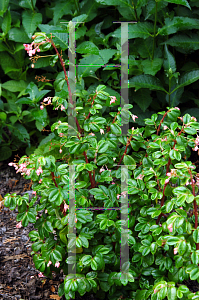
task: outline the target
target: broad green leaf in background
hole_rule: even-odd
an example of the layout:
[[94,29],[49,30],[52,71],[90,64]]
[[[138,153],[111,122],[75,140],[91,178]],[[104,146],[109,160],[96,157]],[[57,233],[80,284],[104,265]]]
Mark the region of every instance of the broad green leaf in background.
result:
[[143,112],[147,111],[146,110],[150,105],[152,101],[152,98],[150,94],[151,94],[151,91],[147,89],[139,89],[139,90],[133,93],[133,101],[135,101],[139,107],[140,107]]
[[171,20],[170,18],[166,18],[165,21],[165,26],[162,26],[164,27],[158,29],[158,34],[163,35],[167,35],[176,33],[178,30],[199,29],[199,20],[187,17],[175,17]]
[[63,15],[72,15],[74,7],[74,1],[70,1],[72,0],[68,1],[60,2],[58,1],[56,4],[53,10],[53,17],[54,25],[56,25],[57,24],[59,19],[62,18]]
[[165,70],[167,70],[172,69],[172,73],[175,73],[176,71],[176,64],[175,57],[173,55],[168,49],[167,45],[165,43],[165,59],[163,65]]
[[199,78],[199,68],[198,70],[194,70],[187,72],[183,75],[180,77],[178,86],[174,89],[172,93],[178,89],[185,86],[189,85],[194,82],[198,80]]
[[85,54],[87,53],[92,54],[99,55],[99,50],[98,48],[93,42],[89,41],[85,41],[81,43],[76,49],[77,53],[81,53]]
[[161,58],[155,58],[152,60],[149,59],[143,60],[141,64],[143,68],[144,74],[148,74],[153,76],[161,69],[163,61]]
[[9,32],[8,31],[9,39],[16,42],[25,43],[31,43],[32,41],[32,39],[28,37],[28,36],[25,31],[23,27],[22,26],[19,28],[11,28]]
[[14,80],[9,80],[11,81],[7,81],[4,83],[2,85],[3,88],[12,92],[19,92],[25,90],[27,86],[27,82],[26,82],[23,80],[18,80],[20,81]]
[[8,8],[9,0],[1,0],[0,3],[0,17],[3,16],[7,9]]
[[182,34],[178,34],[180,35],[174,36],[163,43],[161,44],[166,44],[170,45],[174,47],[178,47],[178,49],[182,48],[186,51],[191,51],[198,50],[199,48],[199,36],[196,34],[192,34],[190,38],[188,35]]
[[34,10],[35,6],[37,0],[21,0],[19,3],[20,6],[24,8],[28,8],[29,9]]
[[53,36],[53,40],[56,46],[57,45],[58,45],[64,50],[68,49],[68,34],[69,33],[65,32],[66,31],[62,29],[62,31],[58,32],[54,32],[54,31],[52,32]]
[[5,33],[3,34],[7,34],[11,27],[11,19],[10,8],[9,8],[4,16],[1,28],[3,29],[1,30]]
[[[176,84],[175,86],[171,88],[171,92],[172,94],[170,96],[170,105],[171,107],[175,107],[180,103],[180,99],[184,91],[184,88],[182,87],[178,89],[173,92],[174,88],[175,90]],[[169,96],[167,93],[165,100],[166,98],[167,103],[169,103]]]
[[143,75],[134,76],[134,77],[129,79],[129,87],[135,87],[136,89],[137,90],[141,88],[149,88],[151,90],[160,90],[166,92],[161,83],[159,79],[151,75],[147,75],[143,74]]
[[[148,22],[142,22],[144,23],[129,24],[128,27],[128,38],[130,39],[137,38],[141,38],[145,39],[149,37],[153,33],[154,27],[153,29],[153,24]],[[115,30],[112,34],[113,37],[121,38],[121,29],[119,26],[119,28]]]
[[27,33],[28,37],[31,38],[34,32],[39,24],[42,23],[42,14],[38,13],[36,13],[28,11],[24,11],[22,14],[22,23],[26,33]]
[[188,1],[186,0],[165,0],[165,2],[172,3],[180,5],[183,5],[187,7],[191,10],[191,8]]

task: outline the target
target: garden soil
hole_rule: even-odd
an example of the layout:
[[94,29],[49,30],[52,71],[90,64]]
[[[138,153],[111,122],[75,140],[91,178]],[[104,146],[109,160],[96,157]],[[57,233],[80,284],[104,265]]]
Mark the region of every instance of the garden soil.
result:
[[[38,277],[39,271],[35,269],[35,268],[31,254],[32,249],[31,248],[32,243],[30,240],[28,235],[30,231],[34,230],[34,224],[29,223],[28,227],[16,228],[16,224],[17,208],[13,211],[3,206],[0,209],[0,299],[13,300],[34,300],[38,299],[45,300],[49,299],[62,300],[66,298],[58,296],[58,288],[64,279],[64,273],[53,274],[53,279],[43,278]],[[0,162],[0,201],[8,193],[15,193],[21,195],[21,194],[31,190],[31,181],[24,179],[18,172],[17,175],[14,168],[8,166],[10,160]],[[98,300],[93,293],[87,293],[83,296],[76,295],[76,300]],[[185,283],[191,291],[195,292],[199,290],[199,285],[197,281],[188,281]]]

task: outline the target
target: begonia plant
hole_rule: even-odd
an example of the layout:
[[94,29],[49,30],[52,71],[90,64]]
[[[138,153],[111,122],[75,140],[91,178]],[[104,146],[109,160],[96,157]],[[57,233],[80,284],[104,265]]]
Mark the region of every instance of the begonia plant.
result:
[[[34,223],[35,229],[29,233],[32,244],[33,259],[40,276],[52,277],[52,272],[58,272],[62,269],[66,276],[59,288],[59,296],[63,296],[67,299],[75,299],[75,293],[83,295],[87,292],[94,292],[98,298],[114,300],[122,298],[135,300],[148,299],[154,300],[167,299],[199,299],[199,292],[193,294],[184,283],[184,280],[199,280],[199,233],[197,208],[199,203],[198,188],[199,184],[195,165],[189,159],[192,150],[198,152],[199,140],[199,124],[196,119],[188,114],[181,116],[179,107],[168,107],[166,112],[158,112],[145,120],[145,127],[129,129],[125,137],[121,132],[121,126],[128,123],[130,116],[134,122],[137,116],[133,114],[133,105],[127,104],[120,108],[116,103],[116,98],[105,91],[106,86],[99,84],[94,92],[88,92],[78,81],[76,93],[76,107],[73,102],[70,84],[63,59],[51,36],[44,33],[38,33],[33,36],[33,43],[24,46],[30,57],[49,49],[55,49],[55,63],[59,58],[67,85],[59,95],[44,98],[39,105],[42,111],[49,104],[56,110],[60,109],[65,112],[66,116],[52,125],[50,134],[29,157],[24,156],[17,162],[8,163],[27,179],[32,179],[33,198],[29,199],[29,193],[24,195],[8,194],[3,199],[4,205],[12,210],[18,208],[17,227],[27,226],[29,222]],[[129,248],[129,260],[124,271],[120,272],[120,247],[126,244]],[[71,126],[67,120],[69,106],[74,112],[74,117],[77,128],[72,128],[76,135],[68,133]],[[125,176],[122,165],[127,167],[128,183],[126,191],[122,191],[121,186]],[[129,213],[127,221],[120,220],[120,210],[111,208],[121,208]],[[71,191],[75,194],[75,206],[71,208],[69,198]],[[76,266],[76,274],[68,274],[68,265]],[[69,251],[75,247],[76,256],[69,256]],[[70,228],[76,228],[76,234],[70,234]],[[76,183],[72,191],[70,180]],[[124,225],[128,225],[128,232],[123,229]],[[75,172],[71,173],[71,166],[75,167]],[[102,208],[101,212],[92,208]],[[128,206],[124,205],[128,197]],[[121,239],[126,235],[128,240]]]

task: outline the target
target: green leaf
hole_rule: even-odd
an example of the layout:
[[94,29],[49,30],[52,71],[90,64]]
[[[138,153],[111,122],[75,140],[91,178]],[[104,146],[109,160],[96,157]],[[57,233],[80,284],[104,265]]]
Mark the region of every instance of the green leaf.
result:
[[99,69],[100,67],[104,65],[104,62],[102,58],[98,55],[93,55],[93,54],[79,60],[79,63],[77,68],[78,74],[78,76],[85,77],[91,76],[95,76],[95,71]]
[[135,77],[129,79],[129,87],[135,87],[136,89],[137,90],[141,88],[149,88],[151,90],[160,90],[166,92],[161,83],[159,79],[150,75],[146,75],[142,74],[144,75],[133,76]]
[[28,36],[25,31],[23,27],[22,26],[19,28],[11,28],[9,32],[8,31],[9,39],[9,40],[16,41],[14,42],[27,43],[31,43],[32,41],[32,39],[28,37]]
[[167,294],[168,300],[176,300],[177,298],[177,291],[176,287],[168,287],[167,292]]
[[99,50],[98,48],[93,42],[89,41],[85,41],[81,43],[76,49],[77,53],[79,53],[88,54],[86,53],[92,54],[99,55]]
[[190,279],[192,280],[196,280],[199,276],[199,268],[197,267],[198,268],[194,268],[190,273]]
[[12,92],[20,92],[26,89],[27,85],[27,84],[28,83],[23,80],[18,80],[20,81],[14,80],[9,80],[4,83],[2,85],[3,88]]
[[198,35],[194,34],[190,37],[184,34],[185,35],[181,34],[174,36],[163,43],[164,44],[168,44],[175,47],[181,48],[189,52],[190,51],[198,50],[199,48],[199,39]]
[[90,265],[91,263],[92,256],[90,255],[84,255],[81,259],[81,260],[84,266],[85,265]]
[[112,133],[116,135],[121,135],[121,129],[119,125],[117,124],[112,124],[110,125],[111,131]]
[[55,45],[60,45],[58,46],[62,48],[62,50],[64,50],[68,49],[68,33],[66,32],[53,32],[53,43],[54,41]]
[[36,4],[36,0],[21,0],[19,3],[20,6],[24,8],[28,8],[29,9],[34,10],[34,8]]
[[0,3],[0,16],[3,16],[4,12],[6,12],[7,8],[9,4],[9,0],[1,0]]
[[153,60],[147,59],[142,61],[141,64],[143,68],[144,73],[147,74],[154,76],[157,72],[161,69],[163,61],[161,58],[154,58]]
[[53,8],[53,17],[54,25],[56,25],[57,24],[59,19],[62,18],[63,15],[72,15],[73,13],[73,3],[69,1],[65,2],[66,1],[62,2],[58,1],[59,2],[56,2],[54,7]]
[[149,107],[152,102],[151,91],[147,89],[139,89],[139,90],[133,93],[133,98],[134,100],[141,109],[144,113],[148,107]]
[[164,69],[167,70],[172,69],[172,73],[175,73],[176,71],[176,64],[175,57],[173,55],[168,49],[167,45],[165,43],[165,59],[163,65],[164,65]]
[[55,249],[52,253],[53,258],[57,261],[62,261],[62,255],[59,251]]
[[50,221],[47,221],[44,223],[44,227],[48,232],[52,232],[53,231],[53,227],[51,222]]
[[4,147],[0,147],[0,161],[3,161],[9,158],[10,156],[11,158],[12,153],[12,149],[11,151],[10,147],[6,146],[2,146]]
[[38,25],[42,23],[42,14],[40,13],[36,13],[32,12],[25,10],[27,11],[23,11],[22,16],[22,23],[26,33],[27,33],[28,37],[31,38],[36,29]]
[[98,147],[98,153],[106,153],[106,151],[107,151],[109,147],[109,143],[107,141],[101,140],[100,142],[99,140]]
[[1,25],[2,30],[4,33],[5,34],[9,33],[8,32],[11,28],[11,19],[10,8],[9,8],[3,18],[2,27]]
[[183,75],[180,77],[178,86],[172,91],[172,93],[179,88],[181,88],[181,87],[189,85],[194,82],[198,80],[199,78],[199,68],[198,70],[194,70],[187,72]]
[[187,7],[191,10],[191,8],[187,0],[165,0],[165,2],[172,3],[180,5],[183,5]]
[[164,27],[158,29],[158,34],[163,35],[167,35],[176,33],[179,30],[196,29],[196,28],[199,29],[199,20],[183,16],[182,17],[178,16],[179,17],[175,17],[171,20],[170,18],[165,18],[165,26],[162,26]]
[[[128,39],[141,38],[145,39],[149,37],[153,31],[154,30],[153,27],[152,23],[146,22],[146,21],[141,23],[141,22],[134,24],[129,24],[128,27]],[[114,37],[121,38],[121,29],[120,27],[114,31],[112,35]]]
[[193,239],[195,243],[199,243],[199,230],[197,229],[195,229],[193,233]]

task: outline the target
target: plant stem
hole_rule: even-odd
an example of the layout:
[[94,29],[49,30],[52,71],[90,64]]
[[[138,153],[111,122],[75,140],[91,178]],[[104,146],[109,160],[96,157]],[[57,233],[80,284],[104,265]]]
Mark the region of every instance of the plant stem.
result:
[[132,134],[129,139],[127,137],[127,142],[125,150],[117,166],[116,171],[119,167],[120,163],[121,163],[123,158],[127,151],[127,149],[129,145],[132,138]]
[[156,37],[156,30],[157,16],[157,5],[158,5],[156,1],[155,19],[154,24],[154,28],[153,43],[153,48],[152,57],[152,61],[154,58],[155,45]]
[[134,3],[133,0],[132,1],[133,6],[134,10],[135,16],[136,21],[138,21],[138,18],[136,8]]
[[[167,182],[164,186],[163,191],[163,196],[161,200],[161,208],[164,204],[165,194],[165,190],[168,183]],[[166,175],[169,171],[169,169],[171,162],[171,158],[170,157],[167,164]],[[161,213],[158,217],[157,221],[156,219],[156,224],[158,224],[163,214]],[[180,132],[179,132],[177,136],[182,135],[180,134],[184,131],[184,127],[182,125],[182,128]],[[173,149],[174,149],[177,142],[175,139],[174,142]]]
[[[63,60],[52,39],[46,38],[47,42],[50,42],[53,47],[55,50],[58,56],[64,72],[65,78],[65,79],[67,83],[69,94],[69,100],[72,105],[73,105],[72,96],[72,94],[69,82],[68,77],[66,73],[66,71],[65,64]],[[91,184],[91,187],[94,188],[95,186],[95,182],[93,180],[92,176],[91,171],[87,171],[89,172],[89,176]],[[76,124],[79,132],[81,135],[82,131],[80,127],[79,123],[76,117],[75,118]],[[88,162],[89,164],[87,156],[85,150],[83,153],[87,164]],[[80,139],[79,136],[78,138]]]
[[[195,220],[195,224],[194,228],[197,229],[198,225],[198,214],[196,200],[194,199],[193,203],[194,209]],[[195,188],[195,187],[192,174],[189,168],[188,167],[188,171],[190,175],[191,179],[192,188],[192,192],[195,198]],[[199,250],[199,243],[196,243],[196,250]]]

